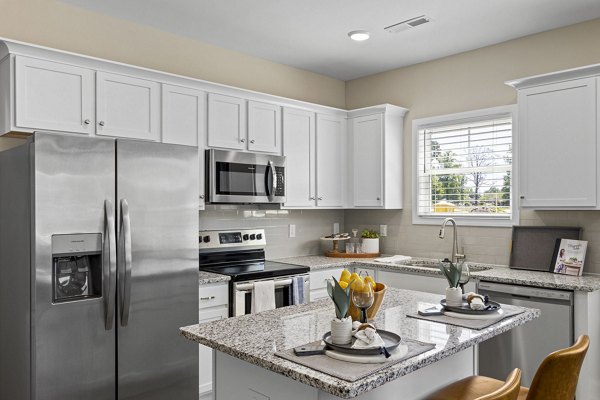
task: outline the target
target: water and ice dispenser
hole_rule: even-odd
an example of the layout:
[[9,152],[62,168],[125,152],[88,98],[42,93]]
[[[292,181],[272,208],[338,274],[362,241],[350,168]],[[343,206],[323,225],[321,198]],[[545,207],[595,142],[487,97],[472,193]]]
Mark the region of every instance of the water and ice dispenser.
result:
[[102,235],[98,233],[90,234],[65,234],[52,236],[52,256],[53,302],[56,303],[102,297]]

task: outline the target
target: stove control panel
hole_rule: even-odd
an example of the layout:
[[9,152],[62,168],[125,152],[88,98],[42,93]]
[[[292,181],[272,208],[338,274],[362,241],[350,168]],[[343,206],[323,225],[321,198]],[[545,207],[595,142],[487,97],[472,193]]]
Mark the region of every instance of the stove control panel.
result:
[[266,246],[266,239],[264,229],[249,229],[245,230],[210,231],[203,231],[199,232],[199,247],[201,250],[206,249],[211,249],[213,250],[222,248],[225,249],[233,247],[262,247]]

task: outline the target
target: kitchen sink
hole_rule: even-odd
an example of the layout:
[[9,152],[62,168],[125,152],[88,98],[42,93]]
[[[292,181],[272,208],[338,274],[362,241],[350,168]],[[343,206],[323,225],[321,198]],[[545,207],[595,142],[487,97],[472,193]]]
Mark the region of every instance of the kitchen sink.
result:
[[[404,263],[402,265],[418,267],[420,268],[439,269],[438,265],[439,265],[440,260],[411,260]],[[469,263],[469,271],[474,272],[483,271],[491,269],[491,267],[479,265],[473,265]]]

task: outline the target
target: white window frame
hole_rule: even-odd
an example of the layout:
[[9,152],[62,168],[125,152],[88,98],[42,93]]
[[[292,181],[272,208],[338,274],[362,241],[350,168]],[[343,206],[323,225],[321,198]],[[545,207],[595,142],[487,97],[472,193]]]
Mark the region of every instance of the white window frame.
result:
[[[412,120],[412,223],[420,225],[439,225],[446,217],[452,217],[459,225],[468,226],[507,227],[518,225],[519,221],[518,162],[518,127],[517,108],[516,104],[475,110],[464,112],[417,119]],[[419,130],[428,127],[466,123],[483,119],[508,114],[512,116],[512,165],[511,188],[511,218],[500,219],[483,215],[463,216],[441,215],[418,215],[418,184]]]

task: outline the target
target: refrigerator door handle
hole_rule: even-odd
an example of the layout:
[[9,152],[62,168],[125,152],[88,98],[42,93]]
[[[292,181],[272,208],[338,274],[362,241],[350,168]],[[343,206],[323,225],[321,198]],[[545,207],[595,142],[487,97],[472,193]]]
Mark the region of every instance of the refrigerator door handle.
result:
[[131,298],[131,281],[132,259],[131,234],[130,216],[127,199],[121,199],[121,223],[120,230],[121,258],[124,264],[119,267],[121,279],[120,280],[121,318],[121,326],[125,327],[128,324]]
[[115,226],[115,216],[113,202],[105,199],[104,208],[105,213],[104,218],[104,234],[103,261],[104,285],[105,321],[105,330],[112,330],[115,310],[116,271],[116,249]]

